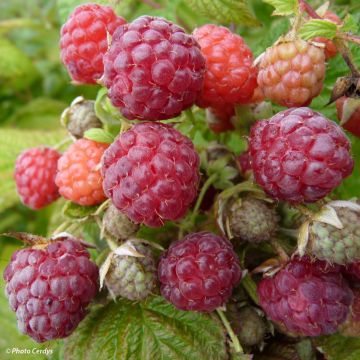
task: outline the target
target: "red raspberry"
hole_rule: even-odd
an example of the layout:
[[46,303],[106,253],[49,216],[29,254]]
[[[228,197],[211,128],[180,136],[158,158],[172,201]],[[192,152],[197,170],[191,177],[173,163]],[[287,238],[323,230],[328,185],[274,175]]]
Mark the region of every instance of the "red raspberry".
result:
[[281,270],[272,278],[265,278],[258,284],[258,292],[260,304],[269,318],[273,321],[281,326],[285,326],[287,330],[298,335],[309,336],[316,336],[330,334],[336,332],[339,325],[345,321],[352,301],[352,292],[347,283],[340,274],[338,266],[332,266],[323,261],[312,261],[307,257],[301,258],[294,258]]
[[341,270],[343,275],[349,282],[352,286],[360,287],[360,261],[358,261],[342,266],[342,270]]
[[324,197],[340,184],[343,179],[351,174],[354,164],[350,152],[350,142],[337,124],[327,119],[323,115],[308,108],[293,108],[278,113],[268,120],[255,123],[251,130],[249,147],[251,156],[253,170],[256,182],[271,196],[277,199],[288,201],[292,203],[314,202]]
[[59,152],[53,149],[45,147],[40,147],[26,150],[17,157],[14,175],[18,194],[24,204],[33,209],[38,209],[42,208],[56,200],[59,196],[58,188],[55,183],[55,178],[57,170],[57,162],[61,155]]
[[352,337],[357,337],[357,339],[360,335],[360,289],[358,288],[352,288],[353,294],[354,295],[352,304],[351,305],[351,310],[346,321],[341,325],[340,330],[340,334],[345,336]]
[[35,247],[18,250],[12,255],[11,260],[4,272],[4,278],[7,284],[5,291],[12,309],[16,314],[20,331],[30,336],[38,342],[67,337],[77,326],[86,314],[86,307],[96,294],[98,285],[98,268],[89,258],[89,253],[81,243],[69,236],[58,240],[50,242],[47,246],[41,249]]
[[[350,132],[355,136],[360,137],[360,101],[359,106],[352,109],[347,109],[344,112],[344,107],[352,107],[354,106],[348,102],[355,100],[350,98],[344,97],[340,97],[336,102],[337,116],[340,121],[343,128]],[[348,111],[352,112],[350,116],[345,113]],[[343,117],[345,114],[347,117],[345,120]]]
[[262,58],[259,68],[259,72],[257,81],[264,93],[265,97],[277,104],[288,107],[293,107],[306,106],[310,104],[313,98],[320,94],[322,88],[325,75],[325,56],[323,50],[303,40],[298,40],[294,41],[280,43],[267,49]]
[[61,59],[73,80],[80,83],[93,84],[102,76],[104,67],[103,62],[103,57],[108,48],[107,33],[112,35],[117,28],[127,22],[121,17],[117,17],[111,7],[94,4],[86,4],[77,7],[70,15],[66,23],[62,26],[61,31],[60,50],[61,48]]
[[119,107],[123,115],[128,119],[153,120],[160,120],[172,118],[178,116],[183,110],[192,106],[202,88],[205,68],[205,60],[201,53],[199,46],[193,37],[186,34],[182,28],[162,18],[143,16],[120,28],[115,32],[110,49],[104,57],[104,64],[105,70],[103,80],[105,85],[109,90],[109,96],[114,106]]
[[190,233],[183,239],[173,243],[162,257],[158,269],[159,280],[161,284],[161,294],[176,307],[183,310],[188,310],[210,312],[223,305],[228,300],[232,293],[233,288],[237,285],[241,277],[242,272],[239,265],[239,261],[230,242],[226,239],[209,232]]
[[104,151],[108,148],[108,144],[100,143],[86,139],[81,139],[73,143],[60,159],[58,163],[58,173],[55,181],[59,188],[59,192],[64,198],[84,206],[95,205],[103,202],[106,198],[102,186],[102,179],[99,167]]
[[249,150],[247,150],[243,152],[237,157],[237,162],[239,166],[241,173],[243,176],[248,177],[250,173],[252,170],[251,164],[251,160]]
[[165,220],[176,220],[182,218],[190,205],[196,197],[199,180],[199,158],[190,139],[189,139],[167,124],[144,122],[136,125],[120,135],[104,154],[102,170],[104,181],[105,194],[111,199],[114,205],[136,223],[143,223],[152,227],[162,226]]
[[[312,40],[315,42],[321,43],[325,45],[324,51],[326,60],[327,60],[336,56],[338,51],[335,45],[332,40],[325,38],[321,37],[317,37]],[[342,23],[341,19],[334,13],[330,11],[326,11],[323,17],[323,19],[328,20],[338,25],[341,25]]]
[[254,91],[257,86],[257,69],[253,65],[253,55],[250,49],[239,35],[232,33],[229,29],[211,24],[207,24],[195,30],[194,35],[201,47],[201,50],[206,59],[207,70],[205,74],[204,88],[202,94],[198,100],[198,104],[203,107],[221,107],[225,103],[235,104],[234,103],[246,104],[251,101]]
[[206,120],[209,127],[213,132],[217,133],[226,132],[224,131],[234,130],[235,128],[231,120],[235,115],[235,110],[233,104],[225,104],[221,107],[217,108],[211,108],[207,109],[206,114]]

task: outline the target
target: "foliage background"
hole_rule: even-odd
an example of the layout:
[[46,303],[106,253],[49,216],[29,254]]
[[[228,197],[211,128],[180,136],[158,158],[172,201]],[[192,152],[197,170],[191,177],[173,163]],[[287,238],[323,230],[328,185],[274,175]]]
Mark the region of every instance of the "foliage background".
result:
[[[64,67],[60,63],[58,46],[60,25],[75,6],[88,1],[76,0],[20,0],[4,1],[0,2],[0,234],[9,231],[25,231],[46,235],[61,221],[58,203],[36,213],[22,206],[18,201],[12,177],[14,163],[17,155],[25,148],[42,144],[52,145],[57,143],[66,135],[59,122],[60,114],[76,96],[82,95],[87,98],[95,98],[98,87],[72,86]],[[198,0],[167,0],[153,1],[121,0],[112,2],[119,14],[130,20],[144,14],[160,15],[181,24],[190,31],[195,27],[210,21],[220,23],[215,19],[200,15],[191,8]],[[242,35],[257,56],[276,40],[290,25],[287,19],[271,17],[272,7],[259,0],[248,0],[249,4],[253,9],[261,25],[257,27],[245,27],[240,23],[236,23],[236,31]],[[15,347],[32,349],[39,346],[18,333],[15,316],[10,310],[3,294],[4,284],[1,276],[0,283],[0,324],[1,328],[0,345],[0,359],[15,359],[15,355],[6,355],[5,349]],[[348,360],[360,358],[360,341],[328,336],[318,342],[330,359]],[[336,78],[347,73],[347,68],[339,55],[329,63],[325,87],[323,93],[313,102],[312,107],[324,113],[335,121],[335,105],[326,106],[332,86]],[[338,0],[332,2],[332,7],[342,18],[350,11],[358,25],[360,18],[360,3],[356,0]],[[345,199],[358,195],[360,186],[360,165],[358,164],[353,175],[337,190],[340,196]],[[0,245],[0,268],[1,272],[6,265],[13,251],[20,246],[19,242],[1,236]],[[198,146],[203,145],[214,138],[205,128],[203,122],[199,122],[198,133],[193,134]],[[238,153],[241,149],[244,143],[234,135],[226,140]],[[54,349],[53,359],[64,357],[62,347],[55,343],[43,345]],[[355,158],[360,163],[360,142],[352,138]],[[221,4],[221,0],[203,0],[203,6]],[[45,355],[26,355],[26,359],[46,359]],[[360,49],[353,48],[356,62],[360,63]],[[222,1],[232,8],[237,1],[228,0]],[[315,6],[321,5],[319,1],[309,1]]]

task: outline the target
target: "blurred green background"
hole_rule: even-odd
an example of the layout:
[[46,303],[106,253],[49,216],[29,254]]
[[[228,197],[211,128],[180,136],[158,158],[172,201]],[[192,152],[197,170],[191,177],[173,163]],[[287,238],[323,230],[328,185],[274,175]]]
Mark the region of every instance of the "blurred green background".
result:
[[[38,212],[30,211],[19,203],[12,177],[14,164],[17,155],[25,148],[42,144],[55,145],[66,135],[59,121],[60,115],[75,97],[81,95],[87,98],[95,98],[99,88],[95,86],[75,86],[71,84],[65,69],[60,62],[58,45],[60,26],[75,6],[90,1],[68,0],[0,0],[0,233],[10,231],[24,231],[46,235],[59,222],[60,204],[55,204]],[[119,0],[98,2],[114,5],[118,14],[130,20],[144,14],[159,15],[179,23],[189,31],[198,26],[207,22],[219,22],[200,15],[190,7],[192,1],[182,0],[141,1],[133,0]],[[255,27],[247,27],[234,23],[237,32],[244,37],[256,56],[275,41],[290,25],[287,19],[271,17],[272,7],[259,0],[249,1],[261,26]],[[0,359],[12,359],[17,356],[5,353],[7,348],[41,348],[28,338],[18,333],[15,316],[10,310],[3,294],[4,283],[1,275],[0,286]],[[346,75],[347,68],[339,55],[329,65],[324,92],[313,102],[312,107],[323,112],[330,118],[335,120],[334,104],[325,108],[332,86],[338,76]],[[340,0],[332,2],[331,8],[343,17],[350,12],[354,17],[355,22],[359,25],[360,11],[360,2],[356,0],[349,1]],[[337,192],[344,199],[357,195],[360,187],[360,170],[358,166],[352,178],[346,181]],[[20,246],[18,242],[2,236],[0,242],[0,268],[2,272],[14,250]],[[55,342],[52,346],[54,352],[51,358],[62,358],[61,349]],[[356,158],[360,158],[360,143],[352,138]],[[27,359],[43,359],[45,355],[29,355],[21,355]],[[356,60],[360,60],[360,50],[353,48]],[[321,5],[321,1],[310,1],[315,7]]]

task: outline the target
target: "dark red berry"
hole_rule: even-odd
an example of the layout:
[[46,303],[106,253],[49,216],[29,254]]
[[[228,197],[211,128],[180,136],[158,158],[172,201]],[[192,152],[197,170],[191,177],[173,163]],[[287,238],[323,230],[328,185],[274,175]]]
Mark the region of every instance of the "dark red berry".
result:
[[342,182],[342,180],[352,173],[354,163],[350,153],[350,142],[339,126],[334,122],[327,119],[323,115],[308,108],[293,108],[278,113],[268,120],[257,122],[251,129],[249,148],[251,156],[252,167],[256,182],[273,198],[288,201],[292,203],[313,202],[323,198]]
[[103,185],[106,196],[112,199],[114,206],[129,217],[134,223],[142,223],[153,227],[162,226],[166,220],[176,220],[183,217],[196,196],[199,180],[199,158],[190,139],[186,137],[169,125],[155,122],[144,122],[136,125],[119,136],[104,153],[102,171],[104,180]]
[[57,171],[57,162],[61,155],[59,152],[53,149],[45,147],[26,149],[24,152],[20,154],[16,161],[14,174],[17,191],[23,203],[32,209],[40,209],[53,202],[60,196],[59,193],[58,188],[55,183],[55,179]]
[[98,268],[89,258],[89,253],[81,243],[69,236],[52,242],[42,248],[27,248],[16,251],[12,256],[10,262],[4,272],[4,278],[7,284],[5,292],[10,304],[11,309],[16,312],[19,330],[23,333],[28,335],[38,342],[68,337],[86,314],[86,307],[96,294],[98,285]]
[[231,295],[233,289],[238,283],[241,278],[242,273],[239,265],[239,261],[230,242],[226,239],[209,232],[201,232],[187,235],[184,239],[172,243],[169,248],[163,256],[159,264],[158,271],[162,295],[175,306],[180,309],[207,312],[212,311],[218,307],[224,305]]
[[70,15],[67,21],[61,29],[61,38],[60,43],[61,55],[61,59],[67,68],[70,75],[73,80],[80,83],[93,84],[103,75],[103,57],[108,48],[108,34],[113,35],[114,31],[120,26],[127,22],[121,17],[116,16],[111,7],[94,4],[85,4],[77,7]]
[[205,60],[201,53],[199,46],[193,37],[186,34],[182,28],[162,18],[146,16],[142,16],[131,23],[120,28],[115,32],[110,49],[104,57],[105,72],[102,81],[109,90],[109,96],[114,106],[119,107],[123,115],[128,119],[153,120],[161,120],[176,117],[183,110],[193,105],[202,88],[205,68]]
[[281,270],[272,277],[265,278],[259,283],[258,292],[260,304],[269,318],[276,323],[278,323],[292,333],[305,336],[316,336],[334,333],[338,330],[339,325],[343,323],[348,315],[353,296],[352,292],[345,279],[341,275],[339,266],[332,266],[323,261],[312,261],[307,257],[300,258],[295,257]]

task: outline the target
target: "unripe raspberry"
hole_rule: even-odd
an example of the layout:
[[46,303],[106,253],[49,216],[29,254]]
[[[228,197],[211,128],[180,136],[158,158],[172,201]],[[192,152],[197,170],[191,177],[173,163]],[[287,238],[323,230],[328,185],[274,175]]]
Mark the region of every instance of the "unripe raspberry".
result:
[[26,248],[16,251],[12,256],[10,262],[4,271],[4,278],[7,284],[5,291],[12,309],[16,314],[19,330],[23,333],[32,337],[35,341],[40,342],[67,337],[71,334],[86,314],[86,308],[97,292],[98,284],[98,267],[89,259],[90,255],[84,246],[76,239],[68,235],[41,247]]
[[112,35],[117,28],[126,23],[122,17],[117,17],[111,7],[94,4],[85,4],[77,7],[70,15],[66,23],[62,26],[61,31],[60,50],[61,48],[61,60],[67,68],[69,74],[74,81],[87,84],[95,84],[98,79],[102,76],[104,68],[103,61],[103,57],[108,48],[108,34]]
[[[350,132],[355,136],[360,137],[360,102],[357,98],[357,100],[343,96],[336,101],[337,117],[341,122],[341,126],[345,129]],[[350,112],[350,114],[347,113]]]
[[205,60],[201,53],[199,46],[193,37],[186,34],[182,28],[162,18],[143,16],[136,19],[131,23],[120,28],[114,34],[110,48],[104,58],[105,71],[102,80],[104,84],[109,90],[108,94],[114,106],[118,107],[126,118],[130,120],[136,119],[143,120],[161,120],[176,117],[184,110],[192,106],[202,88],[205,68]]
[[210,312],[223,305],[230,297],[233,289],[237,284],[241,278],[241,271],[236,253],[233,250],[231,243],[226,239],[209,232],[201,232],[187,235],[184,239],[172,243],[168,249],[163,255],[158,267],[158,274],[161,285],[161,294],[176,307],[183,310],[188,310]]
[[30,208],[35,210],[40,209],[48,205],[54,201],[59,197],[59,193],[58,188],[55,183],[55,179],[57,171],[57,164],[61,155],[58,151],[46,147],[30,148],[26,150],[19,155],[16,161],[14,175],[17,191],[23,203]]
[[278,218],[275,208],[264,201],[252,198],[237,198],[231,205],[228,212],[229,224],[229,228],[232,235],[235,239],[252,243],[258,243],[270,240],[277,230]]
[[121,134],[106,151],[104,155],[102,170],[104,178],[104,189],[107,197],[111,198],[114,206],[136,223],[141,223],[154,227],[162,226],[166,220],[174,221],[183,217],[196,196],[199,182],[199,158],[190,139],[186,137],[169,125],[156,122],[147,122],[134,125],[131,129]]
[[106,198],[102,186],[102,177],[100,171],[100,163],[105,150],[108,148],[108,144],[100,143],[87,139],[81,139],[73,143],[60,159],[58,163],[58,171],[55,182],[59,188],[59,192],[64,198],[72,201],[80,205],[85,206],[95,205],[103,202]]
[[281,270],[272,277],[265,278],[258,284],[258,292],[260,304],[269,318],[273,321],[285,327],[289,332],[303,336],[317,336],[335,333],[340,325],[346,320],[353,297],[351,290],[339,271],[339,267],[332,266],[325,262],[317,260],[313,261],[306,257],[301,258],[295,257]]
[[78,139],[83,137],[86,131],[92,128],[101,128],[102,124],[96,115],[94,107],[95,101],[86,100],[82,97],[78,97],[72,102],[71,106],[66,109],[61,116],[61,120],[63,124],[67,129],[71,135]]
[[323,50],[305,41],[299,39],[294,41],[279,43],[267,49],[261,60],[257,81],[265,96],[267,98],[277,104],[288,107],[295,107],[306,106],[310,104],[313,98],[319,95],[322,89],[325,75],[325,56]]
[[252,126],[250,135],[249,148],[251,156],[252,167],[256,182],[273,198],[287,201],[293,203],[314,202],[324,197],[340,184],[342,180],[352,173],[354,163],[350,153],[350,142],[337,124],[327,119],[323,115],[308,108],[293,108],[278,113],[268,120],[258,122]]
[[127,216],[122,213],[112,204],[111,204],[106,211],[103,218],[103,224],[105,232],[115,239],[119,242],[125,241],[134,235],[139,230],[139,225],[132,222]]
[[203,107],[213,107],[220,108],[226,104],[247,104],[251,102],[257,83],[256,79],[257,75],[257,68],[253,66],[253,55],[250,49],[239,35],[233,33],[227,28],[212,24],[208,24],[199,28],[194,31],[194,36],[200,44],[201,50],[206,59],[206,71],[203,92],[198,100],[198,104]]
[[105,278],[106,285],[110,292],[115,297],[123,297],[132,301],[145,299],[152,291],[156,283],[156,270],[155,261],[150,246],[139,241],[131,241],[131,244],[137,252],[144,257],[139,257],[114,254],[111,260],[111,264]]

